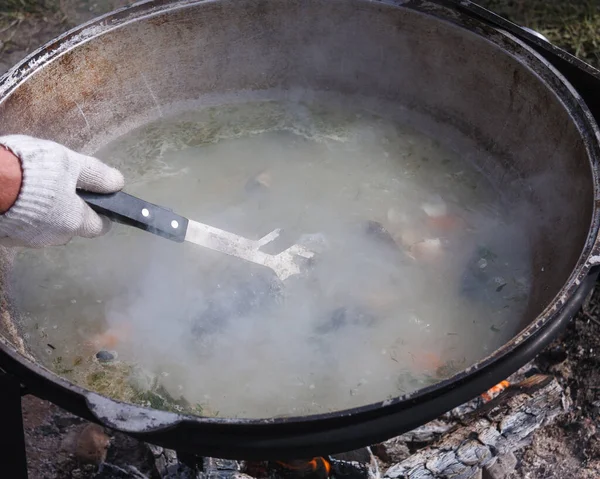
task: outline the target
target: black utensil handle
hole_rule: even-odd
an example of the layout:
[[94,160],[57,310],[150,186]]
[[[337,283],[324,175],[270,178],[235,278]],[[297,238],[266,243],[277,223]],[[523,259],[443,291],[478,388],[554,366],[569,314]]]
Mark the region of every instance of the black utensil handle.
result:
[[184,242],[189,220],[176,214],[171,210],[145,201],[141,199],[123,192],[119,192],[111,194],[99,194],[78,190],[78,195],[96,212],[116,222],[132,226],[169,239],[178,242]]

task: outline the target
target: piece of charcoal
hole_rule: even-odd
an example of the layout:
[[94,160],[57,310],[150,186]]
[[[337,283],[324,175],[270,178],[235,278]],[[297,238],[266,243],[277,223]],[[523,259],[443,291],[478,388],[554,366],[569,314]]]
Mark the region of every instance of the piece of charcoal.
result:
[[329,456],[333,459],[349,462],[356,462],[365,464],[369,464],[372,458],[371,454],[367,448],[364,448],[336,454]]
[[369,465],[355,461],[348,461],[340,460],[330,457],[329,460],[332,476],[338,479],[367,479],[371,477],[369,473]]

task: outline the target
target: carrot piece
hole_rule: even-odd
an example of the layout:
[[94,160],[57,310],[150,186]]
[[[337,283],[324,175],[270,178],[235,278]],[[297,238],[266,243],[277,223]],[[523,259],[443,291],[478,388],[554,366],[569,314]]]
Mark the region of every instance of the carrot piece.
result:
[[440,231],[448,232],[456,230],[460,228],[464,227],[464,222],[461,217],[449,215],[445,215],[443,216],[432,216],[427,218],[427,223],[430,228]]

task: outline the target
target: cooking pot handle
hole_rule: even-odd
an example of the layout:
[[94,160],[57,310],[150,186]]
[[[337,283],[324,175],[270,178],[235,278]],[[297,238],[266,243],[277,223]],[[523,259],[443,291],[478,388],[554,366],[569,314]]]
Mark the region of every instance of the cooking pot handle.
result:
[[78,190],[78,195],[96,212],[116,222],[135,227],[177,242],[184,242],[188,224],[188,219],[176,214],[171,210],[145,201],[141,199],[123,192],[119,192],[111,194],[99,194]]

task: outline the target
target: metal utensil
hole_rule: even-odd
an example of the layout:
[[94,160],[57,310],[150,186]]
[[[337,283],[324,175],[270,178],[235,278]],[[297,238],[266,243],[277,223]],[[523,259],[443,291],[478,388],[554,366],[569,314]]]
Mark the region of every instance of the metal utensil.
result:
[[302,263],[313,258],[315,253],[303,245],[295,244],[275,255],[266,253],[260,249],[278,238],[282,230],[276,229],[256,241],[224,230],[180,216],[167,208],[153,204],[123,192],[111,194],[97,194],[78,190],[79,196],[97,212],[117,222],[141,229],[176,242],[189,242],[257,264],[270,268],[282,281],[303,271]]

